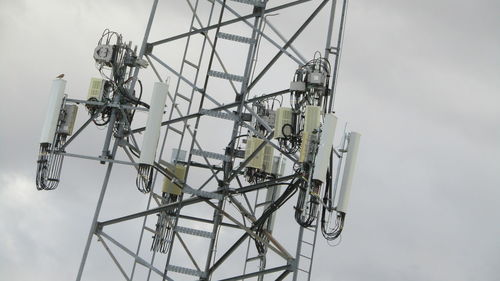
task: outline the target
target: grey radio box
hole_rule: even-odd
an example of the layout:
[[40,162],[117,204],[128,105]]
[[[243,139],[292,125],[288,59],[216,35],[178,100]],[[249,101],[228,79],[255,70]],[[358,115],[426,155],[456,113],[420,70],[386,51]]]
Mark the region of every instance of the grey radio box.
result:
[[323,73],[317,72],[313,72],[308,75],[308,82],[312,84],[316,84],[323,85],[325,84],[325,76]]
[[78,109],[77,105],[66,105],[65,104],[64,109],[61,113],[61,122],[58,131],[59,134],[67,135],[71,135],[73,132],[75,122],[77,114]]
[[305,91],[306,89],[305,83],[301,81],[292,81],[290,84],[290,90],[293,91]]

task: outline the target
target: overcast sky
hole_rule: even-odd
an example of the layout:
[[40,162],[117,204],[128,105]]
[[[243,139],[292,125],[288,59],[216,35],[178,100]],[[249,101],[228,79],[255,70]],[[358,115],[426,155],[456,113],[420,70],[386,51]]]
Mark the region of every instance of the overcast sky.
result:
[[[350,4],[335,108],[341,121],[362,134],[358,165],[342,243],[336,247],[330,247],[321,239],[315,259],[313,280],[357,281],[368,280],[423,280],[427,281],[498,280],[500,259],[500,145],[500,55],[498,51],[500,44],[500,2],[491,0],[467,1],[436,0],[410,1],[383,0],[379,1],[351,0]],[[36,191],[34,180],[39,137],[51,82],[58,74],[65,73],[70,97],[85,98],[90,77],[98,76],[91,53],[105,27],[118,31],[138,45],[141,41],[152,1],[0,0],[0,93],[2,100],[0,114],[0,280],[71,280],[75,278],[104,172],[103,166],[90,161],[66,158],[60,188],[51,192]],[[115,170],[107,207],[103,211],[103,217],[122,216],[129,205],[144,209],[146,198],[137,194],[129,168],[120,167]],[[95,239],[83,280],[118,280],[121,276]],[[152,34],[158,38],[188,29],[183,23],[188,8],[180,1],[168,1],[162,6],[167,16],[161,19]],[[272,20],[289,37],[298,18],[297,25],[307,16],[296,8],[292,14],[275,16]],[[95,155],[99,153],[103,132],[92,129],[75,149]],[[297,45],[308,51],[324,49],[324,37],[313,25]],[[295,70],[293,66],[281,72],[273,72],[260,89],[283,89]],[[122,239],[137,241],[137,228],[122,228]],[[146,89],[151,89],[153,74],[149,70],[145,72]],[[295,65],[283,58],[283,65]],[[126,198],[118,202],[110,203],[115,198]],[[303,53],[310,59],[312,53]]]

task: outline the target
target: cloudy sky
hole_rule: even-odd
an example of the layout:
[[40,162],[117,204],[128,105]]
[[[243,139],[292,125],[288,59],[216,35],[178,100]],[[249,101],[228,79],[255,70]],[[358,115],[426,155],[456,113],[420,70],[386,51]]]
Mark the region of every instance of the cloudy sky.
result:
[[[313,280],[355,281],[360,280],[473,280],[494,281],[500,276],[500,215],[498,208],[500,201],[500,80],[498,76],[500,65],[499,2],[491,0],[467,1],[436,0],[410,1],[385,1],[351,0],[350,4],[335,108],[342,122],[348,121],[349,128],[363,134],[351,203],[341,245],[330,247],[320,240],[315,262]],[[7,280],[73,280],[76,274],[104,172],[103,166],[90,161],[66,158],[60,188],[51,192],[36,192],[34,178],[39,136],[51,81],[58,74],[65,73],[68,84],[67,92],[71,97],[85,98],[89,77],[98,76],[91,55],[104,28],[116,30],[135,43],[141,42],[152,1],[0,0],[0,94],[2,98],[0,118],[0,278]],[[146,198],[137,194],[129,167],[117,167],[113,175],[112,186],[102,213],[106,218],[123,215],[130,205],[139,210],[145,206]],[[188,10],[182,1],[163,1],[163,13],[151,35],[158,39],[187,29],[184,23]],[[117,280],[121,275],[94,239],[83,280]],[[310,27],[298,45],[309,59],[315,49],[324,49],[324,14],[321,19]],[[295,65],[283,57],[280,71],[272,72],[258,91],[283,89],[295,69]],[[305,11],[296,8],[289,13],[271,18],[287,37],[306,16]],[[98,154],[103,132],[92,128],[74,149],[80,153]],[[116,230],[124,240],[137,241],[137,228]],[[144,72],[145,89],[151,89],[153,74],[149,70]],[[239,50],[228,50],[225,56],[236,56]]]

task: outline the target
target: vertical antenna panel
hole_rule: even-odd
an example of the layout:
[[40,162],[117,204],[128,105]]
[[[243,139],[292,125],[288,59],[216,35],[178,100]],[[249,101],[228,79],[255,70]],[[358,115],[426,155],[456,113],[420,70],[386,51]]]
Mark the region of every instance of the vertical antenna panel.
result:
[[40,143],[47,143],[52,144],[56,131],[61,108],[64,96],[64,92],[66,85],[66,80],[60,79],[55,79],[52,83],[50,97],[47,109],[46,117],[42,128],[42,132],[41,136]]
[[156,82],[153,89],[153,93],[150,105],[149,113],[144,134],[142,146],[139,163],[144,164],[153,165],[156,151],[158,143],[160,132],[161,123],[165,105],[168,88],[168,83]]
[[329,165],[331,152],[333,145],[333,141],[337,122],[337,118],[334,114],[330,113],[325,116],[325,121],[322,127],[321,135],[318,150],[315,161],[313,179],[325,182],[327,169]]
[[347,209],[351,188],[357,157],[359,145],[359,142],[361,134],[352,131],[349,135],[349,140],[347,150],[347,156],[344,169],[338,203],[337,207],[337,211],[345,213]]

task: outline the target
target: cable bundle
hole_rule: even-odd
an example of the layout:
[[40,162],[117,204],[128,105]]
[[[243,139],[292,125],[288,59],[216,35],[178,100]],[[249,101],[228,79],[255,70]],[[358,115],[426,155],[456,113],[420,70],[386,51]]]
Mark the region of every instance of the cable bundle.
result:
[[[153,239],[151,247],[151,251],[163,253],[167,253],[171,247],[174,234],[173,228],[175,220],[171,215],[179,211],[180,207],[175,209],[168,212],[164,211],[157,214],[158,218],[156,225],[155,233]],[[178,196],[167,193],[163,193],[162,205],[173,203],[178,201]]]
[[[298,185],[300,184],[302,180],[298,178],[291,181],[286,189],[280,197],[278,198],[266,208],[261,216],[253,223],[252,230],[254,230],[259,237],[266,241],[268,240],[265,234],[265,229],[264,227],[267,221],[276,210],[277,210],[294,195],[297,190]],[[261,242],[255,239],[255,245],[260,255],[266,252],[266,246]]]
[[[323,200],[323,205],[321,217],[321,228],[322,234],[326,240],[331,241],[337,239],[340,235],[343,229],[345,214],[344,212],[338,212],[334,210],[333,203],[333,198],[334,192],[332,188],[332,168],[330,167],[327,171],[327,176],[324,195]],[[334,227],[330,227],[332,223],[332,217],[334,212],[336,214],[335,219]],[[333,156],[333,151],[329,159],[331,160]]]
[[[310,227],[316,218],[318,211],[319,200],[318,200],[317,196],[310,196],[311,200],[305,203],[306,199],[307,186],[308,182],[303,180],[299,187],[300,190],[297,202],[297,206],[295,208],[295,219],[300,226],[305,227]],[[315,186],[315,187],[311,189],[310,193],[317,194],[319,191],[319,186]],[[306,208],[306,204],[309,204],[309,211],[304,217],[303,212],[304,208]]]
[[61,171],[63,159],[64,158],[62,154],[54,153],[54,151],[50,149],[50,144],[45,143],[40,145],[39,157],[37,161],[36,182],[36,186],[38,190],[54,190],[58,185],[60,178]]
[[153,176],[153,166],[142,164],[140,164],[138,170],[136,180],[136,185],[139,191],[143,193],[147,193],[150,192]]

